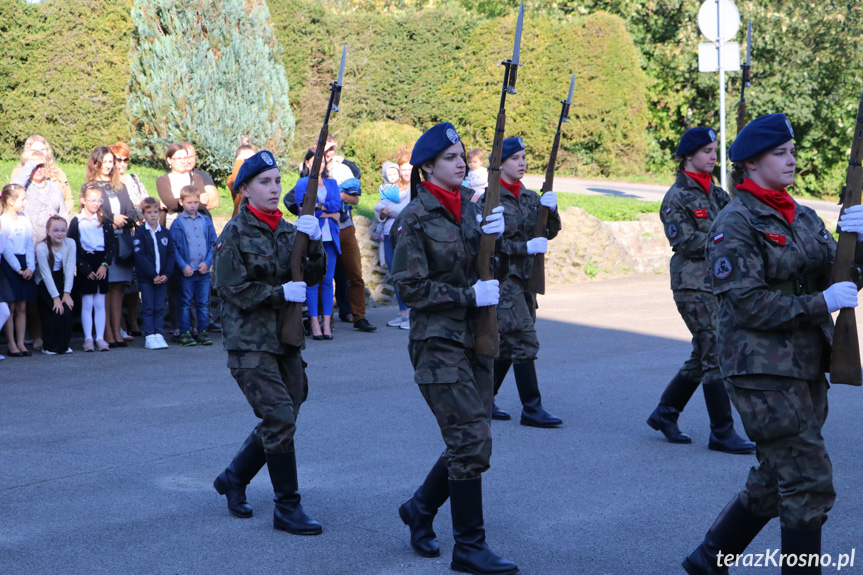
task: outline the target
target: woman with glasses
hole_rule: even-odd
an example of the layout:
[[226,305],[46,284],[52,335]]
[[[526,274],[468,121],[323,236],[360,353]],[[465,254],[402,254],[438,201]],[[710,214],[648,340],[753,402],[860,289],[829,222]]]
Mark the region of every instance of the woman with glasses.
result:
[[201,190],[201,197],[200,195],[201,206],[209,210],[216,209],[219,205],[220,197],[214,181],[210,174],[205,171],[198,169],[196,166],[197,157],[195,147],[187,142],[184,143],[187,153],[187,160],[189,164],[190,173],[199,176],[205,185]]
[[[121,183],[125,186],[133,206],[136,208],[139,222],[144,218],[139,208],[142,200],[150,196],[143,182],[137,175],[126,172],[130,161],[130,148],[125,142],[118,142],[109,148],[114,155],[114,169],[119,175]],[[125,284],[123,302],[127,312],[126,316],[121,319],[121,335],[124,341],[132,341],[135,337],[143,334],[139,331],[137,321],[139,302],[139,288],[133,267],[132,280]]]
[[203,193],[205,189],[205,183],[199,174],[193,172],[194,158],[190,156],[185,142],[171,144],[167,149],[165,156],[166,164],[170,171],[158,178],[156,183],[158,196],[163,206],[163,214],[159,221],[163,227],[170,227],[170,225],[183,210],[179,202],[180,194],[183,187],[189,185],[194,185]]

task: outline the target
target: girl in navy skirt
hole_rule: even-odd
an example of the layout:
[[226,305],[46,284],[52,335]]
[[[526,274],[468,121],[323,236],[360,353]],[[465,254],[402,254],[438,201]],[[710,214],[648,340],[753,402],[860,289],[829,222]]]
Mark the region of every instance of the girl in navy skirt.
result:
[[8,304],[12,316],[5,326],[9,355],[13,357],[31,356],[31,352],[27,350],[24,344],[24,336],[26,324],[26,303],[36,299],[36,289],[33,276],[35,269],[35,251],[31,224],[29,218],[23,214],[26,204],[26,193],[24,188],[15,184],[10,184],[3,188],[0,203],[3,207],[3,214],[0,218],[0,223],[6,240],[0,265],[8,290]]
[[71,339],[73,320],[73,306],[72,293],[74,284],[77,255],[75,241],[67,237],[68,224],[65,219],[57,215],[52,215],[46,223],[46,238],[36,246],[37,268],[38,300],[43,336],[43,354],[52,355],[72,353],[69,343]]
[[[96,184],[88,183],[83,186],[81,194],[81,211],[70,223],[67,236],[77,243],[76,287],[81,297],[81,320],[85,338],[83,351],[108,351],[109,347],[104,338],[106,322],[105,295],[109,289],[108,270],[113,258],[114,233],[112,220],[102,214],[102,192]],[[94,322],[96,331],[94,347],[93,331]]]

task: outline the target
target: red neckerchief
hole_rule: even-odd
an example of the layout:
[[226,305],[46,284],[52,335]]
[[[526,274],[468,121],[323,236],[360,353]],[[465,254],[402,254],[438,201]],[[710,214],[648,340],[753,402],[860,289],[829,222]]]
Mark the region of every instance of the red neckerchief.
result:
[[701,174],[688,171],[684,170],[680,170],[685,174],[694,180],[704,191],[709,196],[712,178],[710,173],[705,173]]
[[754,196],[767,205],[776,209],[789,224],[793,223],[796,207],[794,201],[784,188],[777,191],[763,188],[750,179],[746,177],[742,183],[735,186],[739,190],[743,190],[749,192]]
[[505,181],[501,177],[500,182],[501,186],[510,191],[515,198],[518,199],[521,187],[521,183],[520,181],[510,184]]
[[447,209],[455,218],[456,222],[460,224],[461,210],[461,191],[457,188],[449,191],[428,181],[424,181],[420,184],[439,200],[445,209]]
[[282,219],[283,213],[277,209],[272,212],[266,212],[255,208],[249,204],[247,204],[246,209],[257,219],[268,226],[273,231],[275,231],[279,223]]

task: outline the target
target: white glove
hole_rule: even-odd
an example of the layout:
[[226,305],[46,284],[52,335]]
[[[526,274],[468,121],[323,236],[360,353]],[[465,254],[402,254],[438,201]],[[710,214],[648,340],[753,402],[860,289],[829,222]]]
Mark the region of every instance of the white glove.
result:
[[553,191],[548,191],[541,195],[540,200],[541,205],[547,207],[552,211],[556,210],[557,204],[557,194]]
[[543,254],[547,252],[548,240],[544,237],[538,237],[527,241],[527,251],[529,255],[538,254]]
[[858,302],[858,291],[856,286],[853,282],[847,281],[843,281],[832,285],[822,292],[830,314],[842,308],[853,308],[857,306]]
[[[488,217],[488,223],[482,226],[482,232],[489,235],[494,235],[498,238],[504,233],[505,227],[504,218],[503,214],[504,210],[504,206],[498,206],[492,210],[492,212]],[[477,214],[476,218],[478,223],[482,223],[483,218],[481,214]]]
[[284,296],[286,301],[293,302],[302,303],[306,301],[306,290],[307,284],[301,281],[297,282],[290,281],[282,285]]
[[841,231],[846,232],[856,232],[858,236],[858,241],[863,241],[863,205],[855,205],[846,209],[838,221]]
[[475,293],[476,303],[477,307],[493,306],[498,304],[500,293],[498,280],[492,280],[486,281],[478,280],[472,287]]
[[322,234],[319,222],[315,216],[309,215],[305,215],[299,217],[296,223],[296,227],[298,231],[307,235],[308,235],[310,240],[316,240],[320,239]]

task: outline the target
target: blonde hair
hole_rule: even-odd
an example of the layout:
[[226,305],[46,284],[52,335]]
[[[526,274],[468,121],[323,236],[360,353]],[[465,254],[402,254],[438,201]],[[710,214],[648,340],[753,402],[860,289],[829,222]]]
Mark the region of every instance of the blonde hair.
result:
[[48,165],[49,161],[48,155],[44,152],[39,150],[32,150],[32,149],[23,152],[20,159],[22,164],[32,160],[40,164]]
[[[83,210],[85,206],[85,199],[88,192],[93,191],[97,192],[102,200],[103,194],[101,188],[97,184],[92,182],[88,182],[83,185],[80,192],[79,205],[79,212]],[[103,214],[102,209],[102,205],[100,204],[97,214],[100,220]]]
[[200,190],[194,185],[186,185],[181,189],[180,194],[180,200],[185,200],[186,198],[193,197],[200,198],[201,194]]

